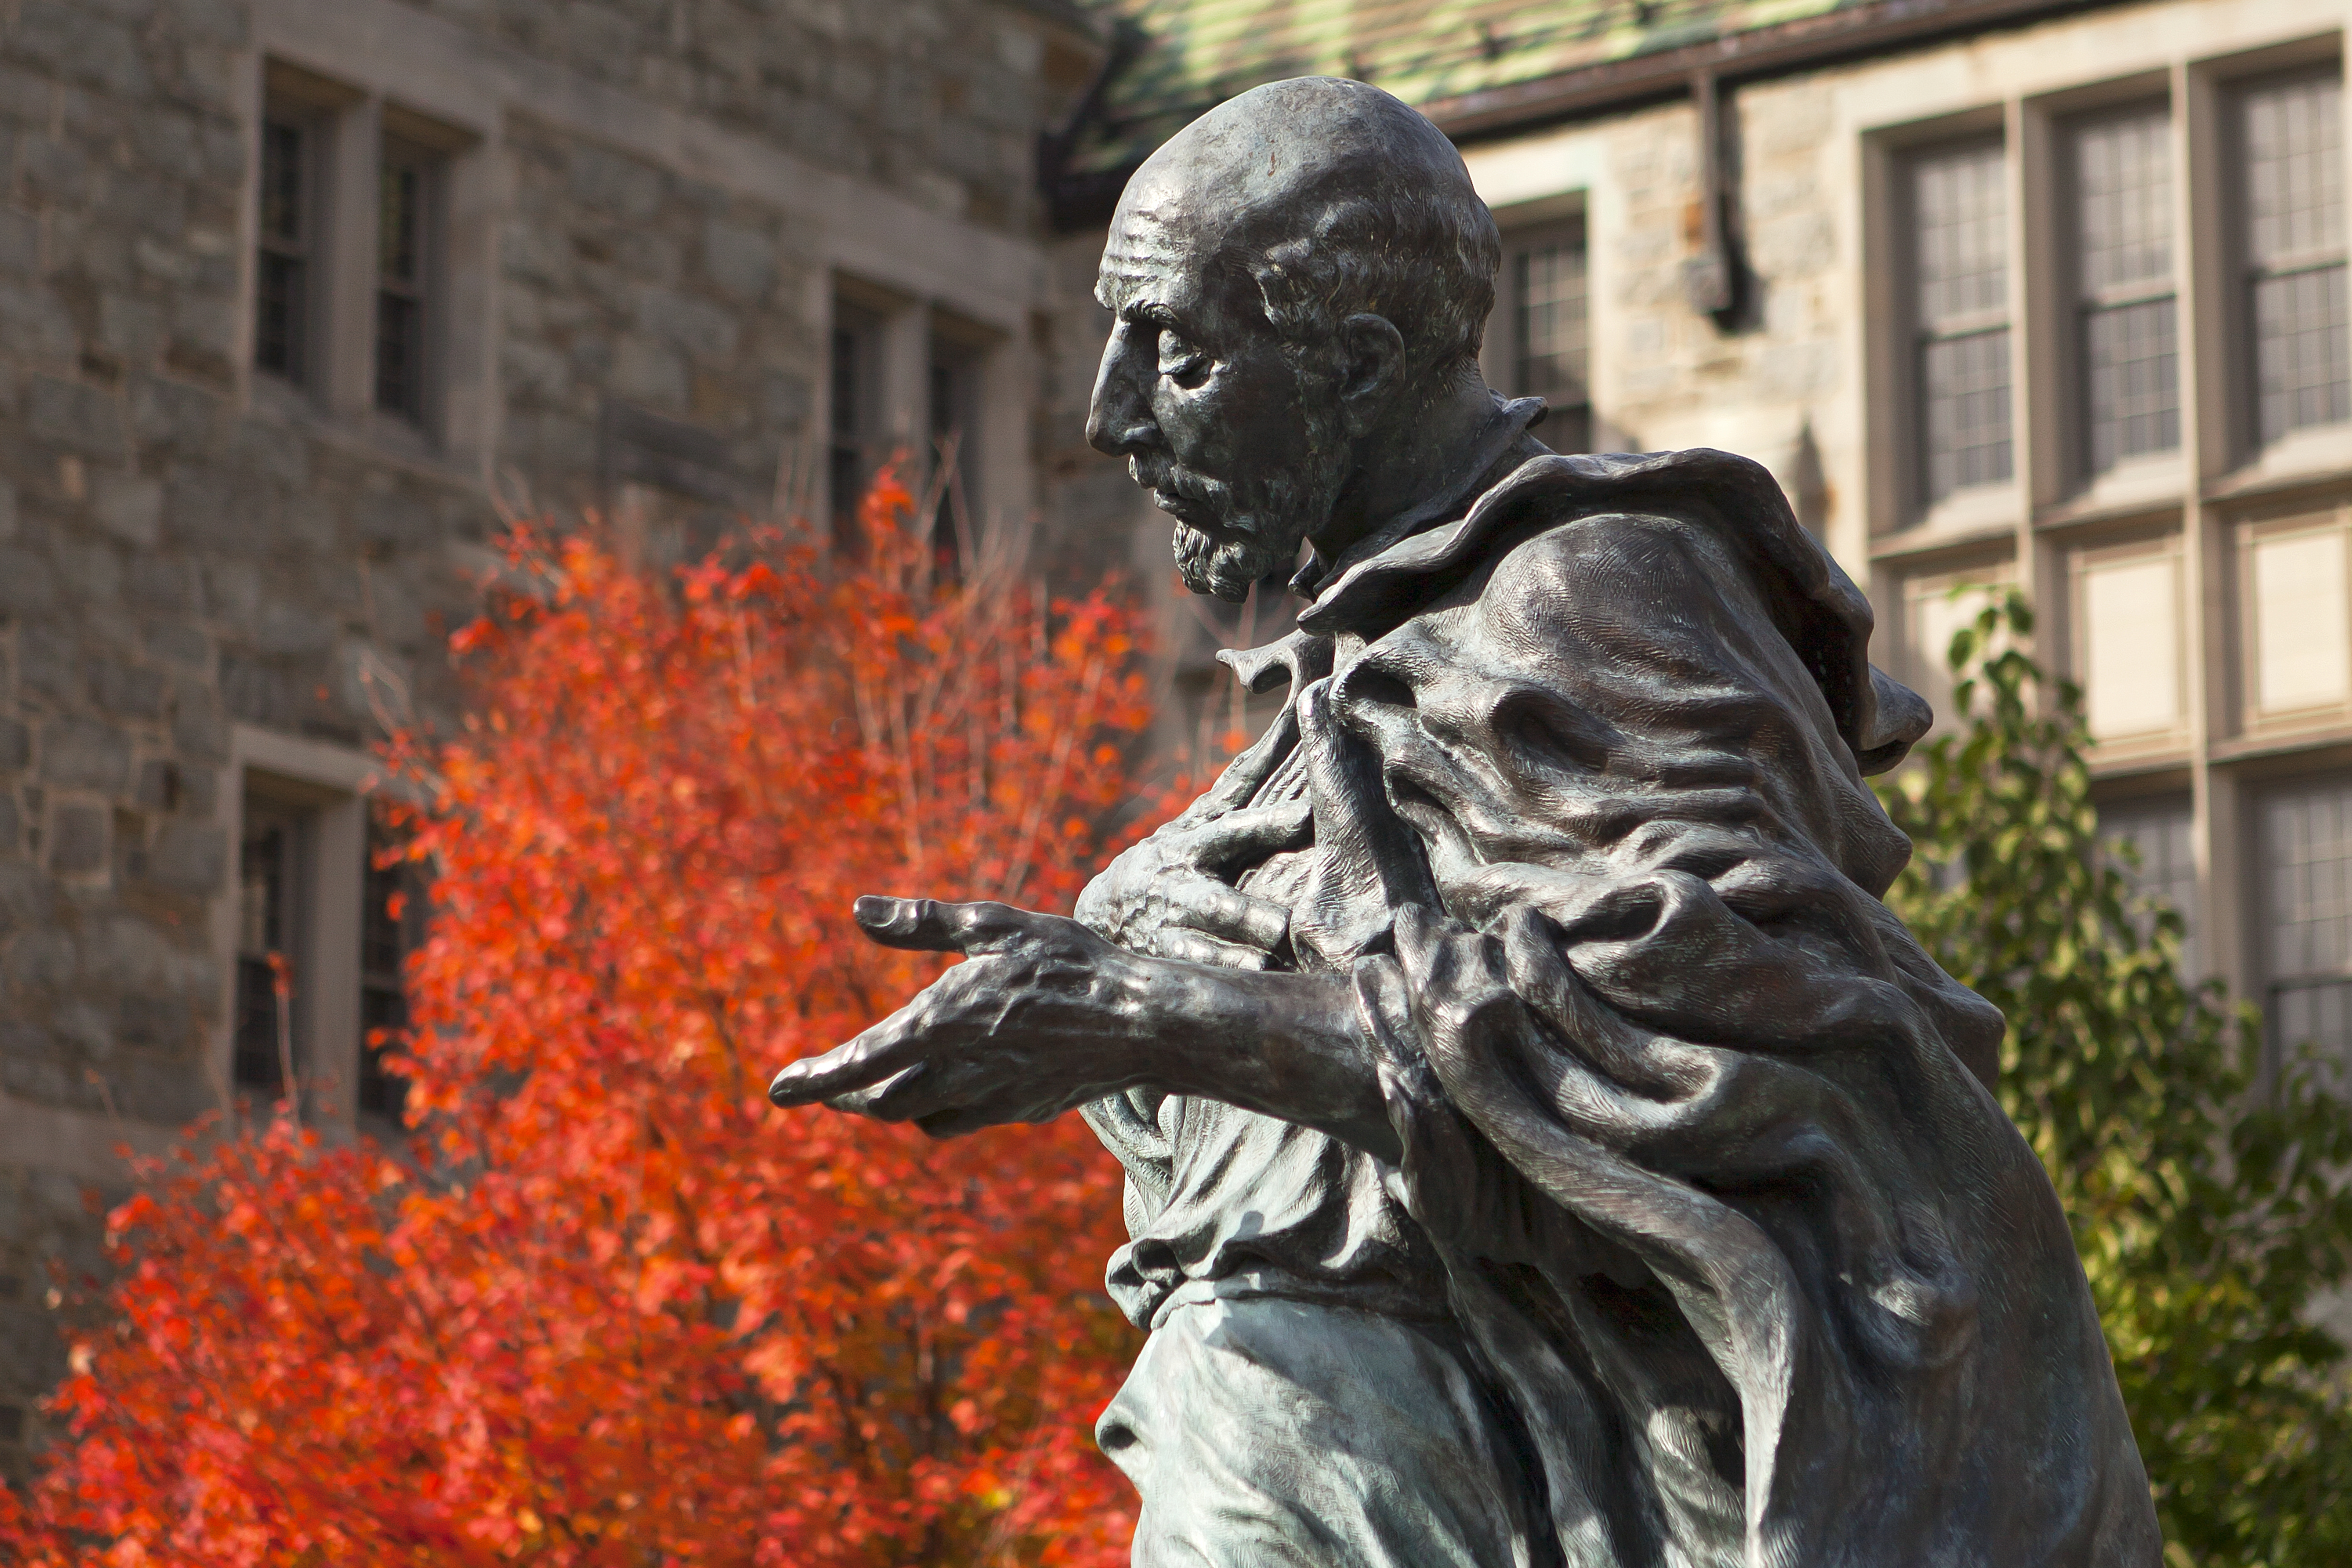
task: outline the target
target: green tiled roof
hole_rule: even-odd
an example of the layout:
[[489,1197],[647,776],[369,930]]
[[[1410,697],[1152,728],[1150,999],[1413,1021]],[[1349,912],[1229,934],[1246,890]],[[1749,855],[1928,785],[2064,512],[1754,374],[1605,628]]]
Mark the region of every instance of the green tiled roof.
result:
[[1371,81],[1415,106],[1850,8],[1863,0],[1091,0],[1097,14],[1139,28],[1142,49],[1113,82],[1103,108],[1101,133],[1083,152],[1084,163],[1102,168],[1156,145],[1207,107],[1258,83],[1302,75],[1347,75]]

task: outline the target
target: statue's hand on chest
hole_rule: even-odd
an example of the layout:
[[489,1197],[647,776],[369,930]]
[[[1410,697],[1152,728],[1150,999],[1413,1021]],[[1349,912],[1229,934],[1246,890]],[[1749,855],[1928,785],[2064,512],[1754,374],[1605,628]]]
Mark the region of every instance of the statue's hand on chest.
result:
[[1181,818],[1120,854],[1081,894],[1074,913],[1077,920],[1131,953],[1248,969],[1287,967],[1288,912],[1283,905],[1236,888],[1239,874],[1276,853],[1304,848],[1312,839],[1310,803],[1304,797],[1275,803],[1247,806],[1191,822]]

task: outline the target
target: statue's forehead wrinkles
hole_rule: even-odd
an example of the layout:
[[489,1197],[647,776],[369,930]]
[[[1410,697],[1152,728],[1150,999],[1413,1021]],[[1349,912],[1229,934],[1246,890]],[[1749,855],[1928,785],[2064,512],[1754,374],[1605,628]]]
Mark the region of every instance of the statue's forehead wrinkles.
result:
[[1166,308],[1194,291],[1190,244],[1165,226],[1141,214],[1125,214],[1110,235],[1098,271],[1097,298],[1108,308],[1132,312],[1147,305]]

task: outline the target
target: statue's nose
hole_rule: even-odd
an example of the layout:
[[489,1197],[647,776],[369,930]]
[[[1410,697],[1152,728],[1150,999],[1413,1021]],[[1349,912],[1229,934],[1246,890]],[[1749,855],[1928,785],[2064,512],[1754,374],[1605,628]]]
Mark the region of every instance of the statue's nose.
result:
[[1158,445],[1159,434],[1131,347],[1126,322],[1120,322],[1106,348],[1090,401],[1086,434],[1089,445],[1111,456],[1126,455]]

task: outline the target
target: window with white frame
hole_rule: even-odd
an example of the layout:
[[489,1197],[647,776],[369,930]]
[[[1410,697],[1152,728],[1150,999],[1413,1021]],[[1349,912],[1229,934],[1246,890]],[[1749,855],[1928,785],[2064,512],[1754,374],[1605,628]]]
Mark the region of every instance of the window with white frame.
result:
[[2332,65],[2245,82],[2236,92],[2242,172],[2246,321],[2257,439],[2267,444],[2308,427],[2352,419],[2352,340],[2348,341],[2340,68]]
[[1906,162],[1911,244],[1914,406],[1920,497],[1929,507],[1969,487],[2008,482],[2013,475],[2007,176],[2003,144],[1999,139],[1976,139],[1918,151]]
[[1592,441],[1590,383],[1590,313],[1588,251],[1584,220],[1580,216],[1507,233],[1496,327],[1507,334],[1500,362],[1509,395],[1542,397],[1551,410],[1541,434],[1550,446],[1571,453],[1585,450]]
[[2075,122],[2067,134],[2074,193],[2081,403],[2085,448],[2081,460],[2090,475],[2102,474],[2132,458],[2177,451],[2180,439],[2178,331],[2174,272],[2171,116],[2160,102],[2106,113]]

